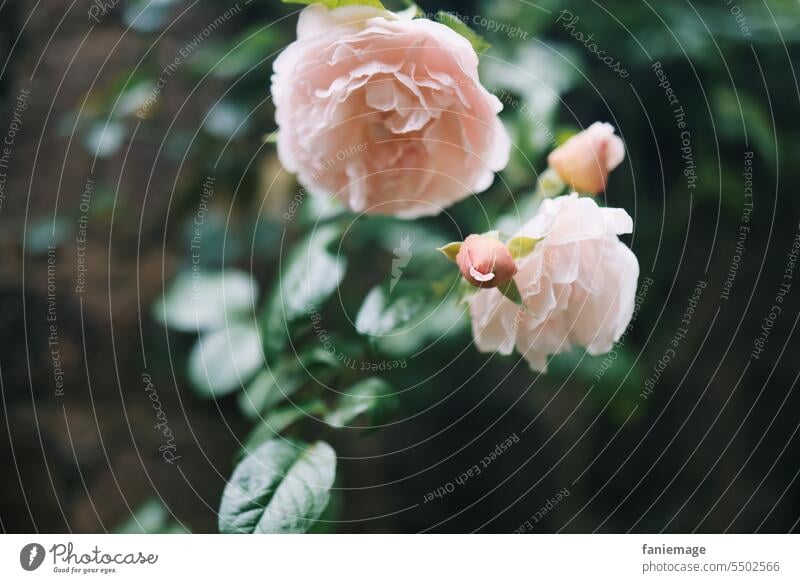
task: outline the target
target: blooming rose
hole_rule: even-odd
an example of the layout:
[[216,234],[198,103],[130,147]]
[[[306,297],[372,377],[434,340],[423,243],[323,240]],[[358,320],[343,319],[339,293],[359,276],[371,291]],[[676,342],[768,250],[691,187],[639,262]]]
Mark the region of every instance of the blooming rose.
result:
[[600,208],[591,197],[579,198],[575,193],[544,201],[535,217],[523,226],[518,234],[542,239],[531,254],[517,261],[518,271],[515,279],[524,303],[524,309],[505,297],[497,289],[479,290],[470,302],[474,340],[479,350],[510,354],[514,348],[527,360],[533,370],[545,371],[548,355],[569,351],[573,344],[584,346],[589,354],[596,355],[609,351],[622,334],[632,317],[639,269],[638,262],[633,252],[618,239],[617,235],[632,232],[632,218],[622,209]]
[[624,144],[620,138],[614,134],[614,127],[607,123],[596,122],[585,130],[570,138],[548,156],[548,163],[573,190],[594,194],[601,192],[605,189],[609,173],[623,161],[625,154]]
[[490,186],[495,172],[506,167],[511,142],[497,115],[503,105],[480,84],[478,76],[478,57],[468,41],[450,28],[426,19],[417,19],[372,7],[357,5],[328,9],[315,4],[303,10],[298,23],[297,38],[275,61],[272,88],[279,128],[278,153],[286,169],[297,174],[300,182],[314,194],[340,198],[352,211],[385,214],[406,218],[438,214],[443,208]]
[[503,285],[511,281],[517,270],[514,260],[507,246],[496,238],[486,235],[478,235],[472,234],[465,239],[456,257],[456,261],[463,276],[468,282],[477,287],[491,288]]

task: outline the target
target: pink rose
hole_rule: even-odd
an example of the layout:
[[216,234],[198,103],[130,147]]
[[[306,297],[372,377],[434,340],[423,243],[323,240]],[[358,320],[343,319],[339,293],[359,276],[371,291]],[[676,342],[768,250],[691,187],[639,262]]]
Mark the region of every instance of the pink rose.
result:
[[531,254],[517,261],[518,271],[515,279],[526,309],[506,298],[497,289],[479,290],[470,303],[474,339],[479,351],[510,354],[514,348],[526,359],[533,370],[546,371],[547,356],[568,351],[575,345],[583,346],[591,356],[608,352],[626,328],[633,314],[639,267],[635,255],[616,235],[632,232],[632,220],[625,210],[599,207],[592,198],[574,194],[544,200],[537,215],[521,228],[518,234],[534,238],[543,238]]
[[481,86],[478,76],[478,57],[468,40],[440,23],[358,5],[329,10],[316,4],[303,10],[298,23],[297,40],[288,46],[275,61],[272,89],[279,129],[278,152],[283,165],[313,194],[341,199],[352,211],[392,215],[403,218],[437,214],[444,208],[492,185],[494,173],[506,167],[511,141],[497,115],[502,108],[500,101]]
[[501,286],[511,281],[517,270],[514,260],[507,246],[497,239],[487,235],[473,235],[467,237],[462,244],[457,256],[456,261],[463,276],[468,282],[477,287],[490,288]]
[[597,195],[605,189],[609,173],[624,160],[625,150],[622,140],[614,134],[614,127],[607,123],[596,122],[585,130],[570,138],[548,156],[548,163],[573,190]]

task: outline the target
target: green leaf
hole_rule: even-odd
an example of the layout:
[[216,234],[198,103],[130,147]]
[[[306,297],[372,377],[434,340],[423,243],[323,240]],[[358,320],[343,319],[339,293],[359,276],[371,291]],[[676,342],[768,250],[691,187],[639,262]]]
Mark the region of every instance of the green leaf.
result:
[[228,327],[201,335],[189,356],[188,374],[191,384],[200,395],[206,397],[220,397],[235,391],[248,381],[263,364],[263,356],[259,334],[255,325],[250,322],[234,323]]
[[440,23],[450,28],[468,40],[471,44],[479,56],[492,46],[485,39],[473,30],[460,18],[456,14],[440,11],[436,14],[436,20]]
[[265,330],[264,334],[265,346],[269,354],[277,353],[284,347],[287,339],[286,328],[289,323],[301,317],[309,317],[313,311],[321,309],[321,304],[337,289],[345,274],[346,268],[346,258],[339,254],[334,254],[329,251],[329,246],[340,236],[340,228],[334,225],[327,225],[315,230],[291,253],[283,264],[279,280],[267,306],[264,321]]
[[319,398],[308,403],[296,405],[290,405],[274,411],[265,416],[262,423],[254,430],[250,434],[246,439],[241,452],[244,455],[255,449],[268,440],[273,439],[297,421],[305,417],[312,417],[316,418],[322,416],[327,410],[325,403]]
[[108,121],[98,120],[90,126],[84,138],[84,144],[89,153],[100,158],[107,158],[117,153],[123,144],[128,135],[128,131],[124,123],[116,120]]
[[243,34],[239,36],[232,49],[228,50],[230,45],[226,43],[222,44],[224,48],[216,61],[211,63],[207,70],[212,69],[212,75],[219,78],[231,78],[240,76],[259,64],[265,64],[268,55],[280,47],[283,40],[281,31],[275,27],[265,27],[259,23],[254,29],[248,30]]
[[534,238],[523,236],[517,236],[508,241],[507,246],[514,260],[517,260],[526,256],[533,252],[538,242],[542,240],[541,238]]
[[391,294],[382,286],[375,287],[367,295],[357,315],[355,325],[359,333],[373,337],[386,335],[400,328],[420,314],[429,302],[432,295],[431,285],[400,282]]
[[241,411],[249,418],[257,418],[265,411],[271,407],[294,394],[305,382],[307,378],[295,370],[291,370],[286,366],[278,365],[272,369],[262,371],[248,386],[245,392],[240,394],[238,400]]
[[507,298],[516,304],[525,307],[522,299],[521,294],[516,284],[515,280],[512,279],[509,283],[502,287],[498,287],[498,291],[499,291]]
[[276,364],[260,372],[245,390],[238,396],[238,403],[244,415],[254,419],[268,413],[271,408],[293,395],[300,389],[309,384],[328,383],[342,367],[342,362],[334,355],[320,347],[316,347],[297,355],[286,356],[277,360]]
[[222,495],[219,517],[219,529],[221,533],[301,533],[307,531],[319,517],[327,505],[335,476],[336,460],[335,452],[327,443],[319,442],[311,445],[285,440],[270,440],[260,446],[246,457],[236,468]]
[[172,8],[176,0],[132,0],[125,3],[123,11],[123,21],[129,27],[141,33],[153,32],[161,28],[168,22]]
[[444,254],[450,261],[454,262],[456,261],[456,257],[462,246],[462,241],[448,243],[448,244],[441,247],[437,248],[437,250]]
[[362,414],[373,413],[379,409],[385,409],[389,407],[390,396],[393,391],[389,384],[377,377],[371,377],[356,384],[340,397],[334,409],[325,416],[324,420],[333,427],[338,428],[344,427]]
[[281,0],[284,2],[282,3],[293,4],[314,5],[319,4],[329,8],[335,8],[352,5],[359,5],[370,6],[383,9],[384,7],[380,1],[381,0]]
[[169,328],[187,332],[217,328],[232,320],[240,320],[253,312],[258,296],[258,285],[248,273],[236,270],[228,270],[218,273],[197,272],[194,276],[189,272],[178,275],[162,298],[153,305],[153,314],[156,319]]
[[148,500],[135,510],[133,515],[123,524],[116,529],[117,534],[132,534],[136,533],[143,534],[158,532],[166,523],[168,517],[166,510],[158,500],[152,499]]
[[122,524],[114,529],[115,534],[152,534],[185,533],[187,532],[183,526],[171,519],[171,515],[167,508],[158,499],[149,499],[134,510],[133,515]]

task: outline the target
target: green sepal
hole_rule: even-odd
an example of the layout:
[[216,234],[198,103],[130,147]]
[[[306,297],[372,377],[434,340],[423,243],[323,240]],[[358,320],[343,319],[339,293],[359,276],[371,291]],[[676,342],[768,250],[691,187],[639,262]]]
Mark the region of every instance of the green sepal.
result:
[[454,262],[456,261],[456,257],[462,246],[462,242],[458,241],[459,242],[452,242],[436,249],[447,257],[450,261]]

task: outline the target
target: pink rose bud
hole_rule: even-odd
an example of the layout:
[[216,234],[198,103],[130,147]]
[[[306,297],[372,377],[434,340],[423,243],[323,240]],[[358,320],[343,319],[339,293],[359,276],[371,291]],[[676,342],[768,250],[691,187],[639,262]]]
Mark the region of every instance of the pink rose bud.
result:
[[490,236],[472,234],[465,239],[456,257],[456,261],[463,276],[468,282],[477,287],[486,288],[494,288],[505,284],[511,281],[517,271],[516,265],[508,248],[499,240]]
[[620,138],[614,134],[614,127],[607,123],[596,122],[585,130],[572,137],[548,155],[548,163],[573,190],[597,195],[605,189],[609,173],[623,161],[625,154],[624,144]]

